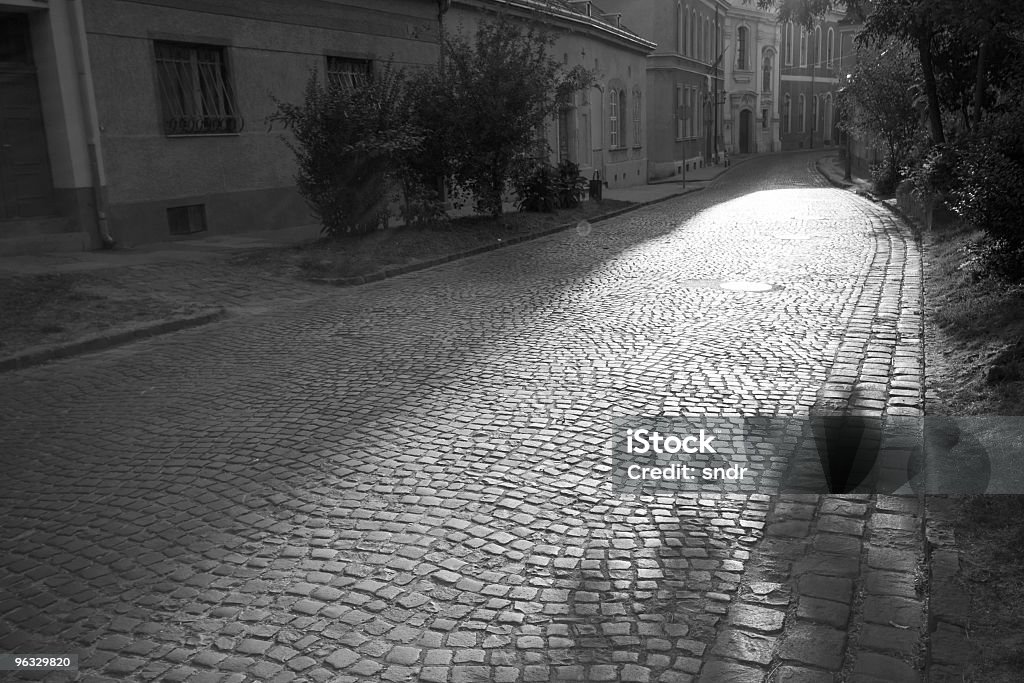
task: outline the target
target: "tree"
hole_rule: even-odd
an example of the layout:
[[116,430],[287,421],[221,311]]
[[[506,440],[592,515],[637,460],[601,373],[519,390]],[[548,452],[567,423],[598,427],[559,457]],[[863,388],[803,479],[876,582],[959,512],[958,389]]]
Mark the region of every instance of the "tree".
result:
[[890,40],[880,51],[859,60],[853,71],[851,82],[845,90],[843,106],[848,115],[844,120],[844,128],[861,136],[880,139],[886,147],[886,168],[879,181],[882,191],[891,191],[900,177],[902,167],[915,143],[919,129],[920,113],[918,105],[921,76],[912,59],[912,49],[906,43]]
[[299,104],[284,102],[272,97],[278,109],[267,119],[272,123],[277,122],[294,134],[294,139],[284,140],[296,156],[297,166],[296,181],[298,189],[322,224],[323,232],[332,237],[345,233],[366,233],[378,227],[387,213],[390,188],[397,179],[404,162],[403,158],[422,145],[422,134],[410,121],[408,100],[405,94],[403,72],[394,69],[389,61],[373,78],[322,85],[316,69],[312,70],[305,88],[303,101]]
[[[755,0],[761,9],[777,8],[780,21],[792,20],[809,27],[830,11],[845,10],[849,16],[865,24],[859,39],[862,45],[877,46],[893,38],[902,40],[914,46],[922,76],[931,136],[934,143],[943,144],[946,138],[942,117],[942,104],[956,103],[952,110],[962,109],[969,100],[972,112],[966,125],[978,125],[986,106],[989,81],[1005,71],[1007,50],[1001,49],[1015,42],[1014,36],[1024,21],[1024,3],[1001,0],[856,0]],[[964,75],[965,62],[969,63],[969,77]]]
[[502,198],[517,159],[530,154],[545,123],[574,92],[592,83],[592,74],[579,66],[568,71],[548,54],[555,37],[539,28],[519,26],[503,14],[494,20],[483,22],[472,39],[461,33],[446,39],[444,71],[423,73],[417,86],[419,106],[430,113],[422,118],[431,122],[431,136],[445,160],[443,169],[457,184],[470,190],[476,196],[476,211],[497,216],[502,214]]

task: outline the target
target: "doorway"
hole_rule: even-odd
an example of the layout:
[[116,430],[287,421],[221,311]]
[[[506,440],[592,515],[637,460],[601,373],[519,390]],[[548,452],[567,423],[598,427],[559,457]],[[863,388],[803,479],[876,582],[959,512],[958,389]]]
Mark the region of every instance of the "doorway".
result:
[[32,57],[28,16],[24,14],[0,13],[0,221],[49,215],[53,213],[53,188],[36,72]]
[[745,109],[740,111],[739,128],[739,149],[741,154],[747,154],[751,152],[751,133],[753,122],[752,110]]

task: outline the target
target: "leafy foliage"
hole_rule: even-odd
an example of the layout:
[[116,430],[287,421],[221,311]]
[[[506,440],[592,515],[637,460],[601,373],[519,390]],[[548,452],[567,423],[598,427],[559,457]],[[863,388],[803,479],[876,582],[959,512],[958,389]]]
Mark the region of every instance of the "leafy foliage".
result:
[[301,105],[273,99],[278,109],[268,118],[294,133],[294,140],[284,140],[296,157],[298,167],[296,179],[298,189],[322,224],[322,231],[328,235],[369,232],[386,221],[390,185],[395,178],[405,156],[420,147],[423,138],[419,130],[409,122],[409,103],[404,90],[405,75],[387,63],[374,78],[350,85],[332,83],[324,87],[315,68],[309,75]]
[[565,159],[557,167],[544,162],[535,163],[528,166],[517,175],[514,182],[518,197],[517,206],[521,211],[550,212],[560,209],[573,208],[579,205],[585,196],[588,185],[587,180],[579,175],[579,165]]
[[843,95],[846,114],[843,125],[846,130],[870,139],[880,139],[885,145],[885,163],[875,171],[876,188],[882,193],[891,193],[901,178],[901,170],[914,146],[919,140],[921,113],[918,94],[921,90],[920,73],[915,67],[910,47],[901,42],[889,41],[879,53],[870,56],[864,55],[854,68],[852,80]]
[[591,84],[594,75],[580,67],[567,70],[549,55],[554,36],[538,28],[522,28],[502,14],[495,20],[482,23],[473,39],[457,33],[446,42],[444,72],[424,75],[422,87],[432,92],[426,96],[434,128],[442,131],[437,137],[445,162],[445,170],[456,183],[468,189],[475,196],[477,212],[500,216],[502,210],[502,198],[518,160],[529,155],[544,124],[575,91]]

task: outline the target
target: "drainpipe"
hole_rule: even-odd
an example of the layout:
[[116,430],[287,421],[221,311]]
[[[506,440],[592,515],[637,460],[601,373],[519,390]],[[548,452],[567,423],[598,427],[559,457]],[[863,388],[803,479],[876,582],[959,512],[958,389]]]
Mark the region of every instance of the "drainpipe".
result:
[[109,249],[114,247],[116,243],[109,231],[106,196],[101,174],[101,149],[94,89],[86,40],[83,0],[67,0],[68,17],[75,56],[78,84],[87,139],[93,201],[96,223],[103,248]]

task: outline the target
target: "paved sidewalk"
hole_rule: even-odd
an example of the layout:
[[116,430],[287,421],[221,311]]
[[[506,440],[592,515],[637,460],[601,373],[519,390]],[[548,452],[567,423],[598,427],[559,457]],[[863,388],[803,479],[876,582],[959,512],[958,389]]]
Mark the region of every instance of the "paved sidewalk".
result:
[[[0,257],[0,280],[30,276],[60,274],[87,274],[86,296],[107,293],[117,296],[139,292],[168,304],[169,308],[196,311],[139,322],[121,321],[99,331],[85,331],[59,342],[43,343],[27,348],[8,347],[0,357],[0,371],[95,351],[143,338],[204,324],[220,318],[224,312],[263,311],[278,305],[291,304],[330,294],[330,287],[298,279],[292,270],[271,271],[257,263],[241,264],[231,262],[233,257],[249,251],[288,247],[312,241],[321,235],[316,224],[281,230],[199,237],[119,249]],[[670,182],[607,191],[606,197],[643,205],[700,190],[727,171],[727,167],[709,167],[698,172],[705,181],[683,185]]]

